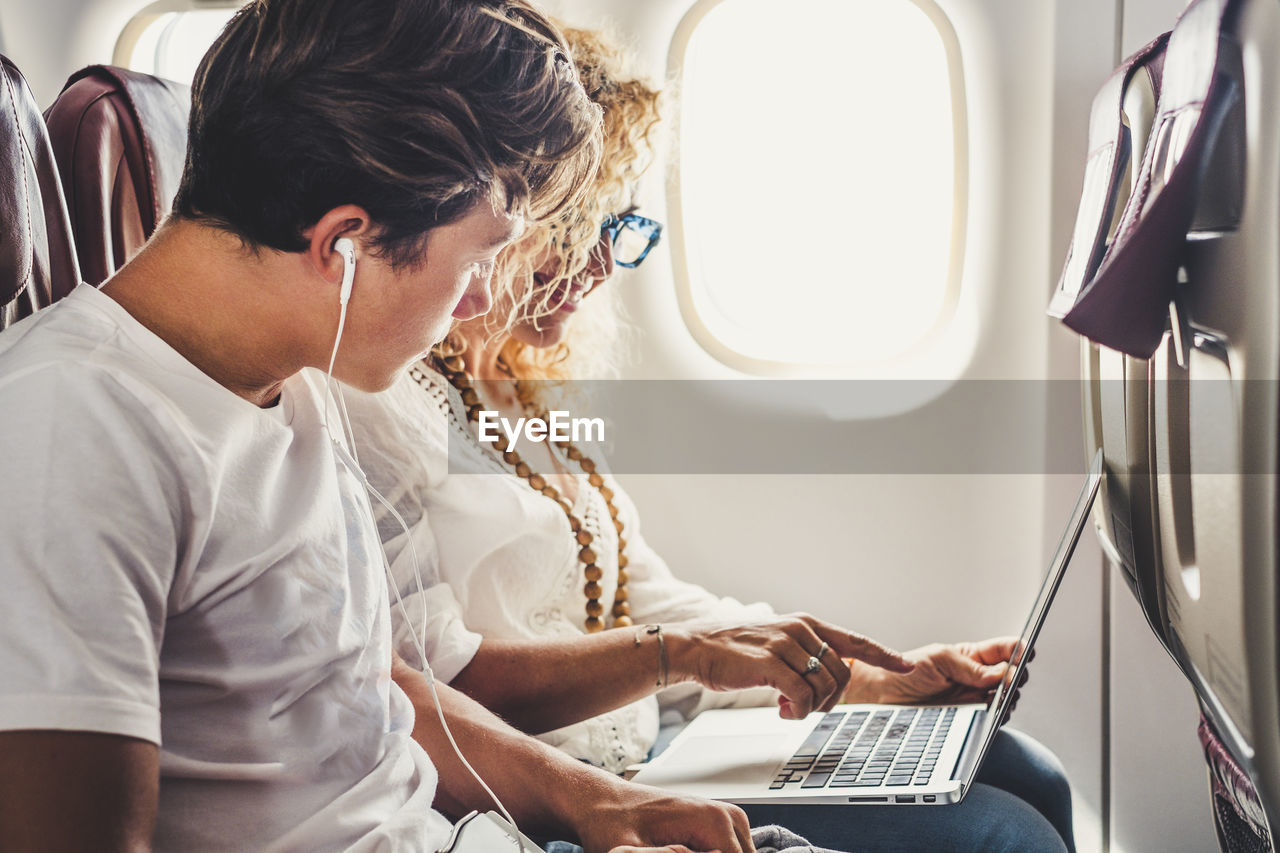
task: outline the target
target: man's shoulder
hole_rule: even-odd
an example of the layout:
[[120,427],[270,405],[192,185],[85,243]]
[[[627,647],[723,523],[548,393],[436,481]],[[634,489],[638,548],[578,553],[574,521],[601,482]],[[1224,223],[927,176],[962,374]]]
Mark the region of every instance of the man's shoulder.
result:
[[145,406],[153,406],[177,394],[186,394],[203,386],[212,386],[211,381],[107,296],[84,284],[70,295],[0,333],[0,397],[10,398],[15,394],[29,394],[33,386],[55,382],[65,389],[74,389],[93,396],[109,395],[121,402],[133,399]]
[[65,364],[100,365],[110,370],[138,370],[169,348],[109,297],[86,285],[82,285],[64,299],[39,311],[0,333],[0,382],[31,369],[52,369]]
[[[29,434],[33,431],[73,428],[92,431],[102,441],[108,433],[150,444],[171,444],[170,439],[189,431],[186,417],[175,403],[183,383],[191,381],[155,357],[157,353],[108,311],[99,310],[94,300],[83,300],[79,291],[0,333],[0,431]],[[107,297],[94,293],[97,301]]]
[[96,312],[78,289],[72,295],[25,318],[0,333],[0,379],[22,365],[75,357],[100,344],[112,331],[109,318]]

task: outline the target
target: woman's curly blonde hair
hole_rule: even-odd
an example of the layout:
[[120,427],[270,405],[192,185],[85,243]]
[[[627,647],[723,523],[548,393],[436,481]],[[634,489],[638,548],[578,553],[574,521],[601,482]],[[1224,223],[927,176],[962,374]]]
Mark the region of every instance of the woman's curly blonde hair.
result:
[[[628,206],[636,183],[652,160],[660,120],[661,92],[629,70],[630,58],[608,37],[593,30],[565,27],[561,28],[589,99],[602,107],[604,119],[602,157],[598,171],[585,190],[580,205],[562,217],[532,226],[518,242],[505,250],[497,257],[495,291],[506,290],[514,295],[514,308],[504,316],[489,316],[486,321],[492,343],[506,336],[501,351],[502,361],[516,379],[562,381],[579,374],[579,368],[598,373],[599,364],[589,367],[597,358],[607,358],[610,342],[616,338],[617,312],[611,300],[595,296],[591,310],[580,310],[573,320],[568,338],[553,347],[541,348],[529,346],[508,336],[511,325],[551,314],[561,306],[551,303],[554,287],[535,298],[534,274],[546,260],[548,248],[560,264],[549,280],[570,278],[585,269],[600,238],[600,225],[608,216]],[[461,344],[453,335],[437,349],[442,354],[458,354]]]

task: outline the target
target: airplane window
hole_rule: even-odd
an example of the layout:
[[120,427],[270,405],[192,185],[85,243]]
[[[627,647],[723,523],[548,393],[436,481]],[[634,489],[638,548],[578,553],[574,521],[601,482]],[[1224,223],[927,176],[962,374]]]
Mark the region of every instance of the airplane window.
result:
[[903,356],[943,328],[957,303],[965,188],[963,91],[954,31],[931,0],[885,0],[873,3],[821,0],[789,5],[782,15],[775,0],[723,0],[683,27],[673,52],[681,93],[679,149],[673,173],[679,235],[674,249],[684,313],[696,337],[724,362],[749,372],[775,373],[777,365],[862,366]]
[[[116,47],[114,62],[130,69],[189,84],[202,56],[241,4],[235,3],[223,8],[204,8],[174,11],[155,11],[157,4],[140,14],[127,26]],[[164,4],[170,8],[175,4]]]

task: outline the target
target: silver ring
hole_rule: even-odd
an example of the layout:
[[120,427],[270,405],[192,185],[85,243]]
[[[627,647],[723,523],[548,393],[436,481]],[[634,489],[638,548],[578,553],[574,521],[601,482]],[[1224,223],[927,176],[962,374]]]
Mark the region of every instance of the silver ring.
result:
[[822,664],[818,657],[814,656],[810,656],[807,661],[805,669],[805,674],[809,674],[814,672],[821,668]]
[[824,641],[821,645],[820,648],[816,654],[815,657],[821,660],[829,648],[828,643]]

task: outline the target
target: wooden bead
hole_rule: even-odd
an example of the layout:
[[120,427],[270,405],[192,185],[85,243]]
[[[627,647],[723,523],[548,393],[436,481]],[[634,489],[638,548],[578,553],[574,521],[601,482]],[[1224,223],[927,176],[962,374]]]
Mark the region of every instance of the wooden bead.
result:
[[628,614],[623,614],[615,617],[614,627],[618,628],[629,627],[635,624]]
[[559,504],[566,514],[572,517],[573,504],[574,503],[561,495],[558,499]]
[[586,611],[590,617],[598,618],[604,614],[604,605],[598,600],[589,600],[586,605]]
[[463,388],[460,394],[462,401],[467,408],[480,406],[481,402],[478,394],[474,388]]
[[532,471],[528,464],[522,461],[516,464],[516,474],[522,478],[528,479]]
[[579,449],[571,445],[569,445],[566,450],[566,454],[571,461],[580,461],[583,457],[583,455]]
[[615,530],[620,534],[621,534],[625,527],[624,523],[620,520],[616,519],[615,518],[614,523]]
[[618,518],[619,512],[618,508],[614,504],[610,503],[608,506],[608,510],[611,518],[616,520]]
[[576,531],[576,539],[579,544],[585,546],[589,545],[593,542],[594,538],[593,534],[589,531],[584,529]]
[[508,450],[502,454],[503,461],[512,466],[516,465],[521,461],[521,457],[514,451]]
[[618,565],[619,569],[625,569],[629,565],[629,561],[628,557],[624,554],[620,554],[618,560]]
[[599,488],[604,482],[600,474],[596,473],[592,473],[588,478],[588,482],[594,487]]
[[615,602],[627,602],[629,596],[624,584],[619,584],[619,585],[615,593]]
[[581,528],[581,520],[575,516],[571,515],[570,514],[569,519],[571,530],[578,534]]
[[597,554],[591,547],[587,546],[582,548],[579,552],[579,559],[586,564],[594,564],[597,560]]
[[553,486],[547,485],[540,491],[543,495],[553,500],[559,501],[559,493]]
[[591,474],[596,472],[596,466],[593,460],[584,456],[579,461],[580,466],[584,472]]
[[619,588],[624,587],[627,583],[629,579],[628,573],[624,570],[620,569],[618,573],[617,581]]
[[492,442],[495,449],[499,452],[504,452],[508,450],[509,444],[505,437],[500,436]]
[[612,611],[612,615],[617,618],[622,617],[628,617],[630,613],[629,603],[625,601],[616,601],[613,606]]
[[585,625],[585,630],[589,633],[597,633],[602,631],[604,627],[603,623],[600,618],[593,616],[586,618]]
[[539,474],[533,473],[528,476],[528,481],[533,490],[540,491],[547,485],[545,479]]
[[625,550],[626,545],[626,541],[623,537],[619,535],[618,540],[618,549],[621,553],[621,551]]
[[603,576],[603,572],[598,565],[589,565],[584,570],[584,576],[587,581],[597,582],[601,580]]
[[602,485],[598,489],[603,498],[608,502],[612,501],[614,494],[610,488]]
[[465,373],[465,364],[462,358],[456,355],[451,355],[442,359],[443,365],[450,371],[457,373]]
[[467,416],[470,421],[478,421],[481,410],[481,406],[475,405],[467,408]]
[[584,595],[589,599],[599,599],[602,593],[602,589],[599,583],[592,581],[588,581],[583,588]]

